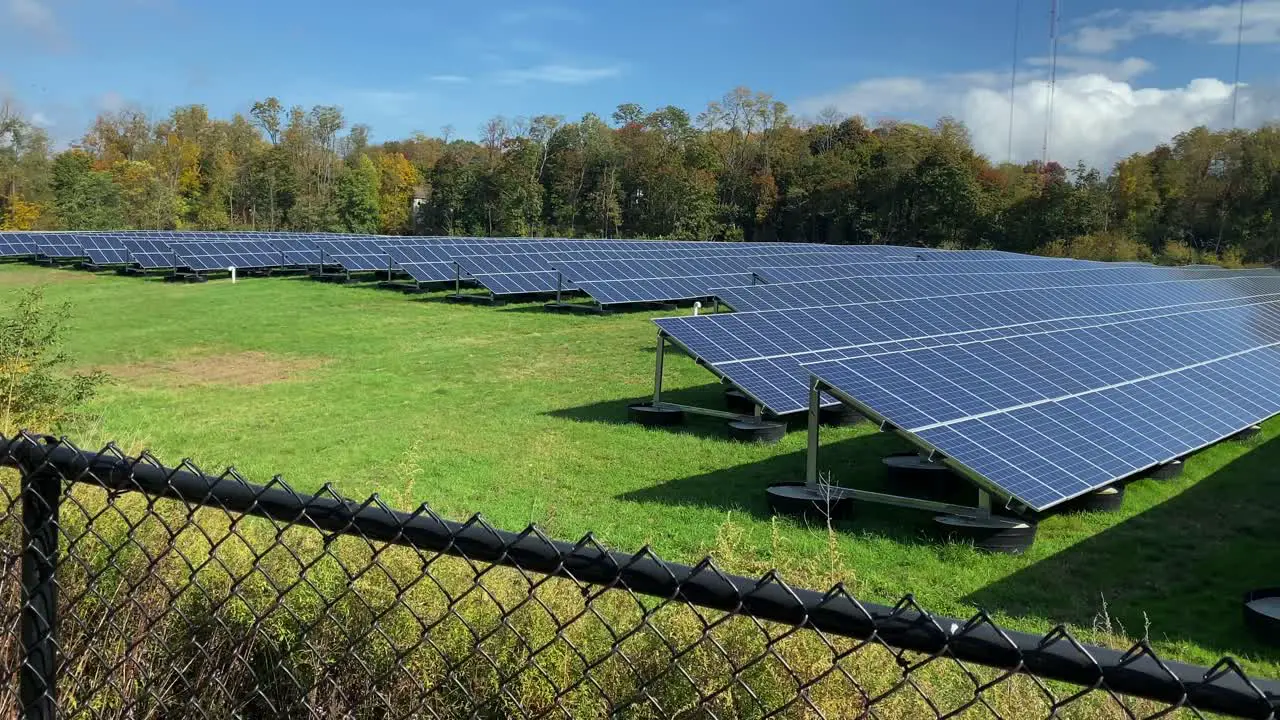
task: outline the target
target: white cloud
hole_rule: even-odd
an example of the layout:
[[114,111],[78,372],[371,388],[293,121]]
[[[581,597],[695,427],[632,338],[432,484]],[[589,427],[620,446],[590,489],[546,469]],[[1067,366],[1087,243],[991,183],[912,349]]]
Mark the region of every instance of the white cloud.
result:
[[500,82],[512,84],[545,83],[571,85],[580,85],[621,76],[621,68],[616,66],[598,67],[580,67],[557,64],[545,64],[533,67],[503,71],[497,76]]
[[[1099,74],[1111,79],[1129,81],[1153,70],[1155,66],[1143,58],[1131,57],[1116,61],[1082,55],[1059,55],[1057,59],[1058,73],[1085,74]],[[1036,68],[1047,71],[1051,60],[1047,57],[1028,58],[1027,63]]]
[[[1079,52],[1099,54],[1110,52],[1123,43],[1145,36],[1164,36],[1222,44],[1236,44],[1240,18],[1239,3],[1227,2],[1222,4],[1163,10],[1127,11],[1109,11],[1086,19],[1083,26],[1068,35],[1068,43]],[[1251,0],[1245,3],[1242,42],[1250,44],[1280,43],[1280,0]]]
[[462,75],[447,74],[431,75],[427,79],[431,82],[451,84],[462,84],[470,82],[470,78]]
[[40,128],[49,129],[55,124],[43,111],[36,111],[32,113],[30,120],[32,124]]
[[18,28],[34,33],[49,42],[60,42],[63,37],[62,29],[56,17],[47,0],[4,0],[4,13]]
[[[1059,76],[1054,95],[1049,157],[1069,166],[1080,160],[1106,170],[1117,160],[1134,152],[1145,151],[1183,131],[1199,125],[1222,128],[1230,125],[1232,85],[1216,79],[1198,79],[1174,88],[1136,87],[1124,80],[1093,73]],[[876,118],[895,116],[930,122],[944,114],[966,122],[977,150],[1000,162],[1007,158],[1010,106],[1008,87],[946,79],[899,78],[867,80],[835,93],[799,101],[796,109],[811,113],[832,105],[842,112]],[[1038,159],[1041,155],[1049,95],[1044,81],[1030,80],[1018,83],[1013,102],[1014,133],[1013,152],[1015,160]],[[1280,104],[1275,96],[1247,86],[1241,88],[1238,125],[1251,128],[1276,117]]]

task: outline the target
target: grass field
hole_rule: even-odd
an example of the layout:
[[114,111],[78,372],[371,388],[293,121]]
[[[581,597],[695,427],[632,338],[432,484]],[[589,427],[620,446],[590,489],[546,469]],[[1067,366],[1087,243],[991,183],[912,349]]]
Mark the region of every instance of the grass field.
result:
[[[1138,637],[1147,631],[1156,647],[1181,659],[1205,664],[1230,653],[1261,674],[1280,677],[1280,652],[1251,641],[1240,624],[1239,596],[1248,588],[1280,584],[1280,444],[1274,422],[1255,441],[1225,443],[1192,457],[1182,478],[1166,483],[1144,480],[1131,485],[1122,514],[1059,516],[1041,524],[1036,545],[1025,557],[992,556],[927,538],[928,517],[871,506],[833,534],[771,517],[762,492],[769,483],[802,479],[805,436],[796,430],[777,446],[748,446],[726,440],[719,421],[696,417],[680,432],[649,430],[625,423],[626,405],[651,393],[655,329],[646,312],[597,317],[548,314],[537,305],[496,308],[445,304],[436,296],[407,296],[386,290],[282,278],[185,284],[0,264],[0,303],[25,286],[46,284],[49,298],[72,303],[74,316],[68,348],[81,366],[107,369],[116,379],[93,403],[94,422],[70,431],[85,446],[116,439],[129,452],[149,448],[170,464],[188,456],[210,472],[230,464],[260,483],[278,473],[300,490],[328,483],[357,499],[374,492],[401,508],[424,502],[454,519],[477,512],[506,530],[536,523],[556,537],[573,540],[590,530],[615,548],[633,550],[648,542],[665,558],[692,563],[710,552],[730,571],[751,575],[776,566],[788,580],[819,588],[841,579],[864,599],[891,603],[909,591],[932,610],[965,617],[982,606],[1017,629],[1044,631],[1056,623]],[[878,458],[906,445],[865,425],[824,431],[822,465],[839,484],[874,488],[883,481]],[[669,397],[714,405],[720,396],[711,376],[683,357],[667,356]]]

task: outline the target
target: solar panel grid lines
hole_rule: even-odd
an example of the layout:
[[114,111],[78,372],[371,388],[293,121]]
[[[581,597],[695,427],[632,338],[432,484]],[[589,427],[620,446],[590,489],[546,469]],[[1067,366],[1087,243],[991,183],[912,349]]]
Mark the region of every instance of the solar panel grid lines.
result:
[[767,266],[758,264],[750,269],[770,283],[780,283],[876,276],[1003,273],[1016,272],[1045,272],[1070,268],[1090,268],[1109,267],[1105,264],[1069,259],[1048,258],[1030,259],[989,258],[985,259],[945,259],[922,261],[901,261],[804,263],[795,259]]
[[566,280],[555,270],[547,268],[542,257],[522,254],[513,255],[459,256],[452,258],[459,269],[478,282],[495,295],[538,294],[577,289],[574,285]]
[[33,256],[38,253],[38,245],[31,233],[23,232],[17,232],[8,234],[0,234],[0,257],[9,258],[19,258]]
[[76,234],[85,255],[90,263],[97,266],[122,265],[128,265],[132,263],[122,241],[117,236],[111,235],[87,233],[89,234]]
[[179,261],[173,247],[166,241],[150,239],[126,239],[121,241],[121,245],[126,252],[130,262],[136,264],[144,270],[151,270],[174,269],[179,267]]
[[1280,411],[1280,300],[1237,307],[1221,307],[1023,336],[811,364],[807,368],[844,399],[889,422],[1035,510],[1042,510],[1131,474],[1198,450]]
[[[749,262],[746,256],[684,256],[681,248],[639,251],[627,244],[596,241],[602,246],[589,250],[581,250],[577,244],[551,243],[535,252],[518,252],[471,255],[461,254],[475,247],[450,247],[450,256],[466,274],[474,278],[495,294],[547,293],[581,287],[564,268],[579,263],[595,269],[591,276],[607,275],[611,281],[634,281],[628,286],[605,288],[592,296],[599,302],[608,303],[615,301],[613,294],[625,289],[631,290],[616,302],[633,302],[655,300],[671,300],[706,296],[706,287],[727,279],[738,279],[738,274],[726,276],[726,270],[736,274]],[[687,290],[672,290],[670,282],[665,289],[651,278],[672,276],[672,272],[687,278],[716,276],[716,280]],[[614,277],[619,272],[636,274],[636,277]],[[559,258],[567,256],[584,259],[565,261]],[[712,248],[699,248],[698,252],[714,252]],[[642,258],[633,257],[638,252],[648,253]],[[676,271],[672,263],[684,263]],[[749,281],[749,275],[741,274],[743,281]]]
[[371,272],[387,270],[390,264],[390,259],[386,250],[375,240],[335,240],[327,239],[317,241],[317,248],[325,265],[338,265],[349,272]]
[[84,254],[79,238],[75,234],[51,233],[33,233],[37,248],[37,255],[47,259],[60,259],[65,260],[83,258]]
[[992,293],[983,295],[891,301],[795,311],[772,311],[658,319],[654,322],[676,344],[778,415],[805,410],[808,400],[808,373],[806,363],[1038,332],[1186,311],[1190,308],[1246,304],[1280,293],[1280,275],[1171,283],[1156,292],[1141,284]]
[[284,267],[288,265],[284,252],[265,240],[244,241],[240,240],[184,243],[174,249],[184,267],[199,272],[213,272],[226,270],[233,267],[239,269],[268,269]]
[[554,265],[566,278],[583,282],[609,282],[679,278],[695,278],[730,275],[750,277],[750,259],[731,257],[701,257],[697,258],[666,258],[566,261],[556,261]]
[[312,267],[321,265],[320,251],[315,239],[309,236],[302,236],[298,237],[274,237],[267,239],[273,249],[281,253],[286,263],[290,265]]
[[1116,265],[1107,267],[1086,266],[1042,272],[984,273],[961,275],[944,274],[896,276],[871,276],[789,283],[766,283],[749,286],[715,288],[714,294],[728,306],[740,312],[853,305],[897,299],[955,296],[1020,289],[1048,289],[1061,287],[1178,281],[1184,279],[1204,279],[1251,276],[1280,276],[1280,272],[1271,269],[1227,270],[1220,269],[1146,268]]

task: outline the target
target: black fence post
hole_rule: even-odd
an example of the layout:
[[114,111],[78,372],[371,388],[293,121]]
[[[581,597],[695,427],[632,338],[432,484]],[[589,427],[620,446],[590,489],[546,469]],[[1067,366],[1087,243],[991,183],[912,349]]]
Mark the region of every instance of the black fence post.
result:
[[22,601],[20,634],[22,645],[19,694],[22,708],[21,717],[25,720],[53,720],[56,709],[55,676],[57,669],[57,594],[55,576],[58,553],[58,513],[62,490],[62,477],[57,471],[46,467],[23,475],[21,488],[24,534],[24,544],[21,564],[22,578]]

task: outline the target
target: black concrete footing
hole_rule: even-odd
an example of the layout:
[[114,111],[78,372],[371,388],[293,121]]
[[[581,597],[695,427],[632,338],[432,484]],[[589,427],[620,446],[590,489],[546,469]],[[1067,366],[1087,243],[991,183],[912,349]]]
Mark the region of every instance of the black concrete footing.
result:
[[684,412],[678,409],[662,407],[654,407],[652,403],[636,403],[628,406],[628,417],[631,421],[644,426],[658,427],[678,425],[684,422]]
[[953,541],[969,543],[979,550],[996,553],[1011,554],[1022,554],[1034,543],[1037,528],[1036,524],[1016,518],[996,516],[979,519],[948,515],[941,515],[934,518],[935,523],[946,538]]
[[771,444],[779,441],[785,436],[787,428],[786,424],[763,421],[731,421],[729,425],[730,435],[733,439],[744,442],[755,442]]

